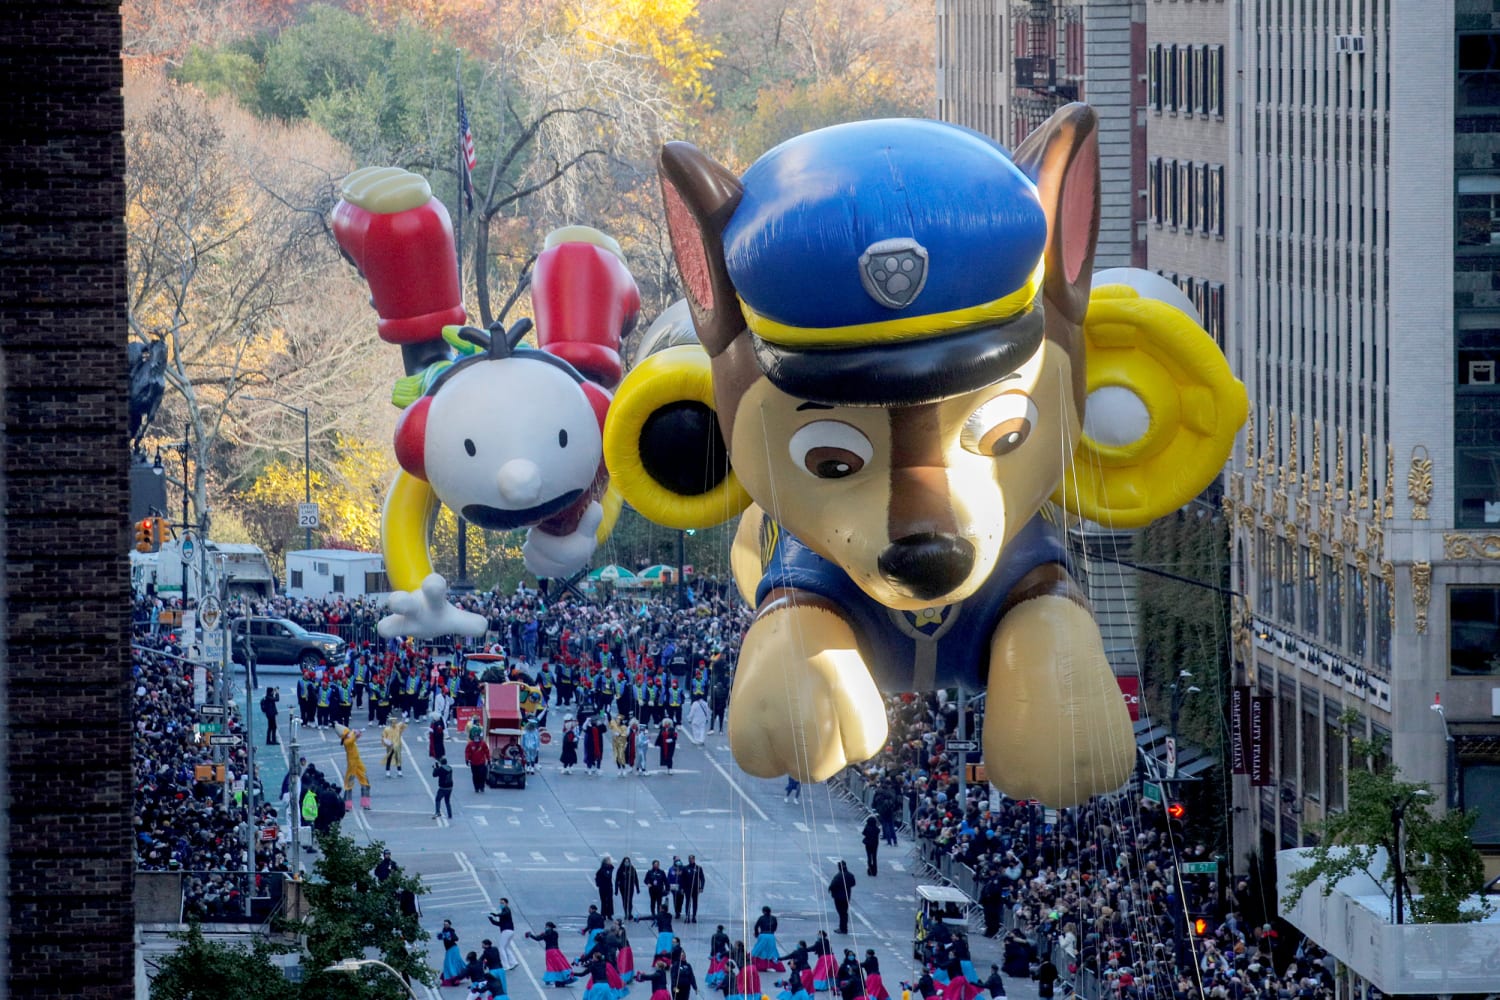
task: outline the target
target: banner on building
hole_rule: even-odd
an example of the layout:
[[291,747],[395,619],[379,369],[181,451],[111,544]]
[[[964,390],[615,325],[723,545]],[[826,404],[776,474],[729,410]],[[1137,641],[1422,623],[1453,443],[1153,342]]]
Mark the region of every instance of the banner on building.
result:
[[1248,736],[1250,719],[1251,688],[1247,685],[1236,685],[1231,688],[1229,719],[1230,723],[1230,750],[1232,773],[1238,775],[1249,774]]
[[1249,772],[1253,785],[1258,787],[1272,784],[1273,700],[1271,696],[1257,696],[1250,698],[1249,747]]
[[1140,715],[1140,677],[1133,675],[1117,675],[1116,679],[1126,703],[1132,723],[1139,721]]

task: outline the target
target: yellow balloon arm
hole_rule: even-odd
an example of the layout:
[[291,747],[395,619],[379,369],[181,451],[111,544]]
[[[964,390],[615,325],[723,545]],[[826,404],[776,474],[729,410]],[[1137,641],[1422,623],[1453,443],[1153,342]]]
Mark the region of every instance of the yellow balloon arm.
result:
[[387,575],[393,590],[412,591],[419,589],[423,580],[434,571],[430,555],[429,538],[440,505],[429,483],[402,471],[391,484],[382,511],[381,536]]

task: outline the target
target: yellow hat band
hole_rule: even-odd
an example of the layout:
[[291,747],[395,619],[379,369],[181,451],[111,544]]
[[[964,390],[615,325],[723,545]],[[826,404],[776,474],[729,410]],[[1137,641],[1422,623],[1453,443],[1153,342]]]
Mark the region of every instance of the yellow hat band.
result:
[[824,348],[843,348],[926,339],[981,325],[1010,319],[1030,306],[1035,299],[1043,278],[1044,264],[1040,261],[1024,285],[1003,297],[975,306],[945,312],[897,318],[880,322],[825,328],[796,327],[781,323],[757,312],[741,298],[740,304],[750,330],[765,341],[784,347],[815,349]]

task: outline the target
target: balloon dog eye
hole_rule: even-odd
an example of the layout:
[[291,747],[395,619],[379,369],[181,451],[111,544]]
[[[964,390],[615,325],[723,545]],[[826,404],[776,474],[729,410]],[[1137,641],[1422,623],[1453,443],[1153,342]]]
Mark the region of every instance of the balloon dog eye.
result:
[[864,434],[851,425],[837,421],[825,420],[808,423],[793,434],[789,442],[789,450],[792,461],[817,478],[826,479],[844,478],[860,471],[873,455],[873,447]]
[[961,433],[961,444],[966,450],[982,455],[997,457],[1008,454],[1024,442],[1037,422],[1039,412],[1030,397],[1021,392],[1006,392],[992,398],[977,408],[966,420]]
[[566,448],[568,443],[568,434],[566,429],[560,429],[558,433],[558,439],[559,447]]
[[464,441],[464,447],[467,454],[471,457],[476,456],[476,447],[472,439],[466,439]]

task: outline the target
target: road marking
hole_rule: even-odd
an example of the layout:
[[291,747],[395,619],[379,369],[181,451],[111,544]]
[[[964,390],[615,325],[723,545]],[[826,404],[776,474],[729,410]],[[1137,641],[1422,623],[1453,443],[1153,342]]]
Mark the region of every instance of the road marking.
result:
[[439,828],[447,828],[451,826],[451,818],[445,817],[440,815],[434,817]]
[[831,834],[836,834],[839,832],[837,826],[832,823],[824,823],[823,826],[826,831]]
[[645,828],[649,828],[651,824],[648,820],[642,819],[637,819],[638,826]]
[[572,807],[569,811],[580,812],[615,812],[620,813],[633,814],[634,810],[629,808],[592,806],[584,806],[580,807]]
[[488,826],[488,821],[484,816],[480,815],[472,816],[472,821],[479,826]]
[[519,813],[526,811],[521,807],[498,805],[482,805],[472,804],[466,807],[470,809],[487,810],[505,810]]
[[578,867],[550,866],[518,866],[514,869],[519,872],[553,872],[586,873],[594,871],[594,869],[582,866]]
[[744,791],[723,766],[711,757],[704,757],[753,811],[760,817],[762,821],[769,822],[769,818],[754,800]]
[[539,852],[533,851],[529,853],[532,860],[538,863],[543,864],[547,863],[546,857]]
[[510,864],[511,860],[507,852],[494,852],[493,855],[499,862],[506,864]]
[[521,821],[519,817],[512,816],[507,818],[507,822],[511,825],[518,827],[521,825]]
[[[564,852],[565,860],[570,863],[575,864],[581,860],[580,856],[570,852]],[[536,858],[537,854],[532,856]]]
[[731,810],[727,809],[713,808],[704,808],[702,809],[691,809],[681,811],[680,815],[686,816],[690,815],[707,814],[713,815],[718,814],[730,814]]
[[813,832],[807,824],[798,821],[793,823],[794,828],[799,832],[805,834]]
[[605,822],[608,827],[618,829],[620,824],[614,818],[605,817]]
[[[497,908],[484,886],[475,869],[464,852],[454,852],[461,865],[471,874],[485,901],[487,911],[494,912]],[[541,983],[535,976],[521,951],[517,948],[517,955],[520,966],[532,983],[535,990],[534,996],[543,996],[545,992]]]

